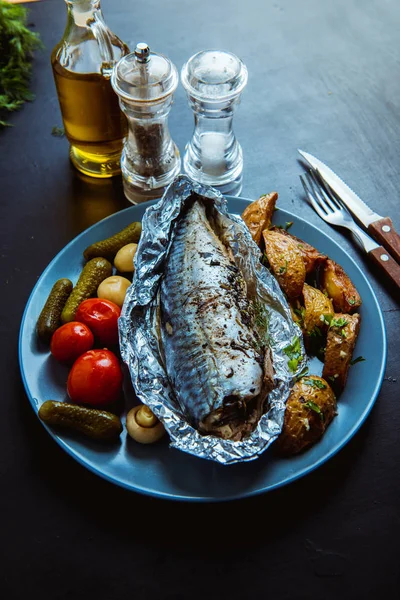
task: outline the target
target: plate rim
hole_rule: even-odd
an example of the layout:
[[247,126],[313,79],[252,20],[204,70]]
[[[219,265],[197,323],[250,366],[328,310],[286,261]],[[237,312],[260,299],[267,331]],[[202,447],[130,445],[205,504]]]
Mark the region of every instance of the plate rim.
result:
[[[387,335],[385,323],[382,311],[375,293],[368,279],[351,255],[326,233],[313,224],[283,207],[279,209],[297,220],[314,229],[338,248],[341,252],[345,254],[352,264],[360,273],[370,291],[378,313],[380,326],[382,333],[383,351],[379,374],[371,396],[361,415],[350,431],[324,455],[311,465],[305,467],[283,480],[251,491],[218,497],[210,496],[188,496],[150,489],[140,485],[123,481],[104,472],[91,463],[86,461],[78,454],[56,433],[42,421],[38,417],[35,399],[30,391],[25,373],[22,356],[23,334],[25,323],[32,299],[41,282],[61,254],[83,237],[91,230],[123,213],[130,211],[134,208],[142,207],[146,210],[150,206],[156,203],[160,199],[154,199],[140,204],[131,206],[111,214],[85,229],[59,250],[40,275],[29,296],[22,315],[18,339],[18,357],[21,376],[26,394],[39,421],[61,448],[82,466],[109,482],[122,488],[156,498],[168,500],[190,502],[222,502],[243,499],[260,495],[285,486],[303,477],[316,470],[333,457],[351,440],[365,422],[377,399],[382,385],[387,362]],[[249,203],[253,200],[240,196],[233,196],[225,195],[226,200],[237,200]]]

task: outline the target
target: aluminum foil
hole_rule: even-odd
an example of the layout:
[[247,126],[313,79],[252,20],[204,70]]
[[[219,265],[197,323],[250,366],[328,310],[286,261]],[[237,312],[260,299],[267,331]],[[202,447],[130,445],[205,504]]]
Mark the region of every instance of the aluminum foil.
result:
[[[300,329],[292,320],[288,304],[276,280],[260,262],[260,252],[241,218],[228,213],[226,199],[214,188],[195,183],[184,176],[178,176],[167,189],[160,201],[146,209],[142,222],[142,232],[135,258],[135,273],[132,285],[128,290],[119,322],[119,330],[121,354],[130,371],[133,387],[138,398],[149,407],[163,423],[170,437],[171,446],[201,458],[211,459],[222,464],[231,464],[255,459],[276,439],[282,428],[286,401],[295,377],[305,365],[306,358]],[[268,396],[268,411],[263,415],[254,431],[246,438],[240,441],[225,440],[211,435],[202,435],[189,424],[179,406],[162,361],[157,330],[159,297],[159,287],[177,223],[184,203],[193,192],[213,200],[215,208],[222,214],[228,216],[231,222],[228,235],[235,260],[246,281],[254,282],[256,299],[264,305],[268,314],[268,331],[272,353],[276,387]],[[288,356],[284,351],[297,335],[301,341],[302,356],[295,374],[288,367]]]

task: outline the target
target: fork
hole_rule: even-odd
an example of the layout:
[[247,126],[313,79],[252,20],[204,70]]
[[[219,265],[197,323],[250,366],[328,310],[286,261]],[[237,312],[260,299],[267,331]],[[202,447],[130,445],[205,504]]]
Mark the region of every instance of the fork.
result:
[[384,248],[380,246],[356,224],[349,212],[320,177],[318,173],[311,170],[300,177],[303,186],[307,197],[317,214],[324,220],[330,224],[348,229],[352,232],[370,258],[385,274],[393,284],[400,288],[400,266]]

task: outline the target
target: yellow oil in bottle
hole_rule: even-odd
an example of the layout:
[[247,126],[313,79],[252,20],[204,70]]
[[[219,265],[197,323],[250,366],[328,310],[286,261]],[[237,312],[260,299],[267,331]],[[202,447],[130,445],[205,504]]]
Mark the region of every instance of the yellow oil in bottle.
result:
[[90,73],[70,72],[60,64],[54,51],[51,60],[66,136],[71,146],[70,151],[71,160],[78,170],[87,175],[101,178],[112,177],[120,172],[120,161],[123,142],[123,138],[127,132],[127,125],[126,120],[119,107],[118,98],[112,88],[110,79],[99,73]]

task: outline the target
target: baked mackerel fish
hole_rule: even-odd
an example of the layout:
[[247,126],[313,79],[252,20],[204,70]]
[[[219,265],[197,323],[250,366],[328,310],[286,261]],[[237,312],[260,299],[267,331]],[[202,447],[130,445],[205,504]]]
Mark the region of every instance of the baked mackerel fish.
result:
[[213,203],[204,198],[194,195],[186,204],[175,229],[160,288],[160,316],[161,348],[166,371],[182,410],[193,426],[202,433],[238,441],[250,434],[265,410],[269,392],[274,388],[274,375],[270,349],[259,326],[259,308],[240,271],[225,237],[228,223],[227,218],[214,209]]

